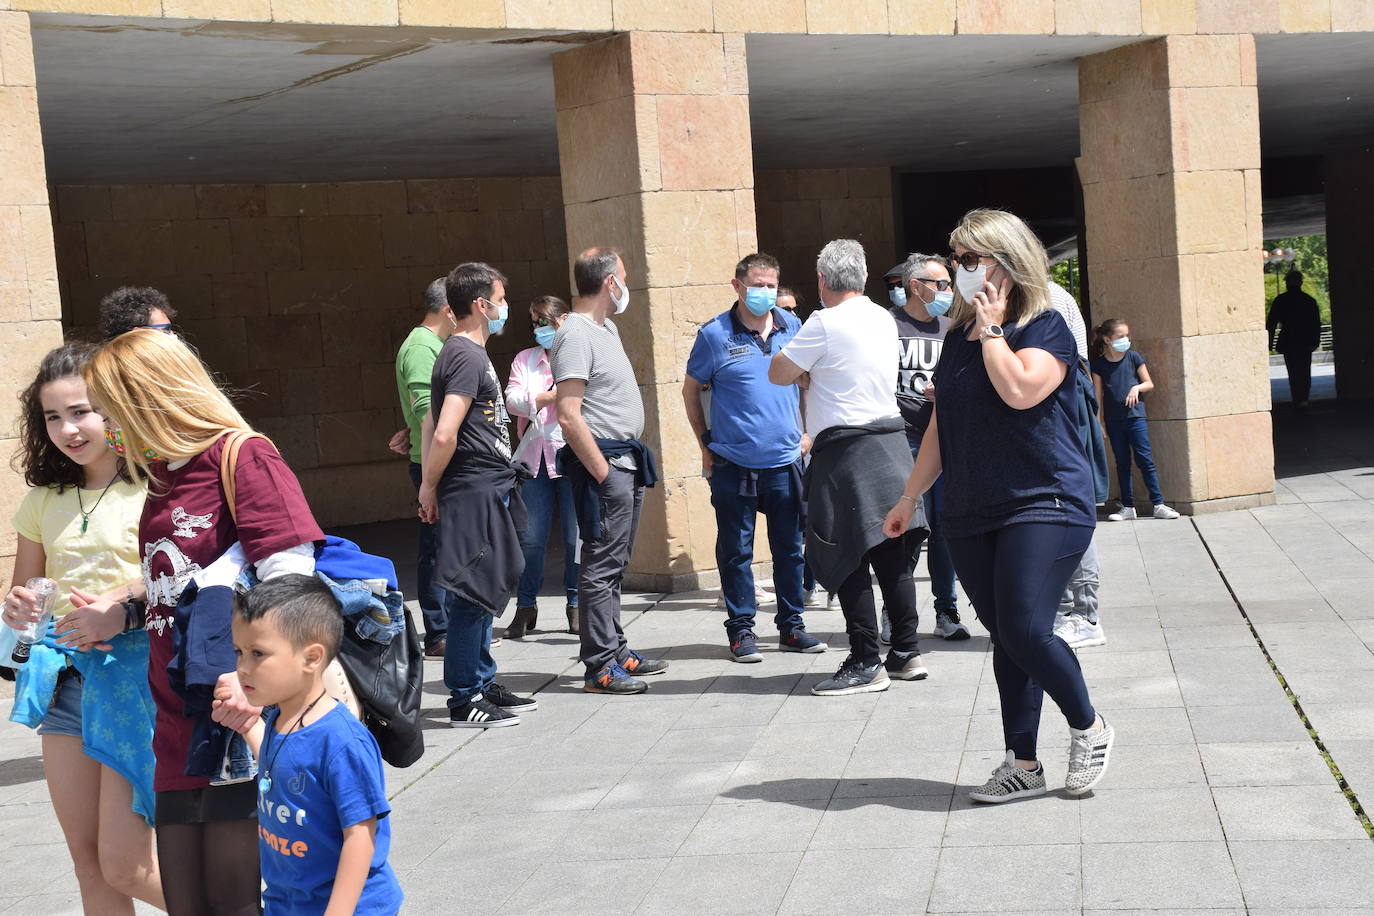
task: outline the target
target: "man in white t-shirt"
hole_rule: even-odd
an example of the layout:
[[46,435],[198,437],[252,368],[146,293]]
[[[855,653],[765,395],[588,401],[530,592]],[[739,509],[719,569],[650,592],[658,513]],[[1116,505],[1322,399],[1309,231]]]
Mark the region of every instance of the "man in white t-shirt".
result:
[[[926,522],[918,504],[914,528],[902,537],[888,539],[882,531],[883,499],[892,504],[900,497],[912,463],[897,399],[899,340],[892,314],[863,295],[868,273],[863,248],[856,240],[839,239],[825,245],[816,262],[821,306],[769,365],[769,381],[782,385],[799,383],[806,387],[805,426],[813,440],[806,541],[807,558],[820,584],[839,594],[851,651],[835,676],[811,688],[815,695],[841,695],[886,690],[890,677],[914,681],[928,676],[917,647],[914,560]],[[871,577],[876,574],[892,621],[892,649],[882,663]]]

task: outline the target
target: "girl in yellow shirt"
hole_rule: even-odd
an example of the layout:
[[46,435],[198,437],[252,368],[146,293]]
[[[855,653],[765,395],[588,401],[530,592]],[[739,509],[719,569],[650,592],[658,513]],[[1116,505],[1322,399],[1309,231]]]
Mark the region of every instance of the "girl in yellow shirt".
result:
[[[75,866],[85,913],[133,914],[133,897],[165,910],[151,826],[138,810],[140,798],[151,799],[151,767],[142,773],[118,747],[146,747],[151,740],[153,708],[146,679],[147,637],[141,629],[91,641],[80,636],[80,610],[68,618],[74,628],[58,635],[61,671],[47,707],[38,728],[49,792]],[[91,354],[89,345],[72,342],[46,355],[36,378],[22,396],[21,464],[30,489],[13,519],[18,538],[12,584],[3,601],[3,623],[18,630],[37,617],[34,596],[23,584],[42,575],[60,584],[56,614],[135,599],[143,592],[136,532],[146,492],[107,443],[103,417],[89,399],[81,371]],[[121,732],[112,743],[82,725],[114,705]],[[27,681],[38,676],[32,659],[19,673],[18,692],[27,695],[36,689]],[[122,680],[111,680],[118,671],[134,672]],[[57,651],[34,646],[35,653]]]

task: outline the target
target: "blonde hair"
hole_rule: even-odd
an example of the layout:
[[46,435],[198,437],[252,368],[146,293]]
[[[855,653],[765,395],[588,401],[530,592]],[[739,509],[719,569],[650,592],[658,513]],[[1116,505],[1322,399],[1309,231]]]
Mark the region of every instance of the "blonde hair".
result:
[[206,450],[227,432],[252,429],[216,383],[196,353],[178,337],[151,329],[134,329],[101,345],[82,372],[92,399],[106,419],[121,427],[127,461],[147,474],[146,447],[171,462],[192,457]]
[[[1026,223],[1010,212],[994,209],[974,209],[965,214],[950,235],[949,246],[995,257],[999,266],[1011,276],[1014,284],[1007,297],[1006,322],[1022,325],[1052,307],[1049,288],[1048,258],[1042,244]],[[949,315],[953,324],[962,324],[974,317],[973,305],[964,300],[955,283],[954,304]],[[963,268],[955,262],[951,271],[956,277]]]

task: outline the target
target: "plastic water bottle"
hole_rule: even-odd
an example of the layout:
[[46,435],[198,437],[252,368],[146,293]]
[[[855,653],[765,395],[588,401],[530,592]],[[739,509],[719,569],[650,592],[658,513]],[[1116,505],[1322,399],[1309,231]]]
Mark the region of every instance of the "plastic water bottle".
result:
[[38,620],[30,622],[25,628],[16,631],[16,645],[11,660],[16,665],[22,665],[28,661],[31,651],[31,646],[44,638],[54,613],[59,586],[54,580],[42,577],[35,577],[26,582],[26,588],[34,593],[38,601],[40,616]]

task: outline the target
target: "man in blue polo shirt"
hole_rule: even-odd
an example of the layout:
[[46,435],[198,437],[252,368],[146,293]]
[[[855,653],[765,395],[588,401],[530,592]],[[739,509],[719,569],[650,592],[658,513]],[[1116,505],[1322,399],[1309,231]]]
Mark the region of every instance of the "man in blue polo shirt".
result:
[[[775,307],[780,265],[771,255],[754,253],[739,261],[732,284],[738,301],[699,330],[686,368],[683,391],[687,416],[702,450],[703,474],[709,478],[718,531],[716,553],[727,612],[725,626],[735,662],[762,662],[753,628],[757,608],[752,567],[756,514],[765,515],[772,556],[780,650],[813,653],[824,651],[828,646],[806,633],[802,617],[804,598],[803,583],[801,459],[804,449],[797,386],[772,386],[767,377],[770,360],[801,328],[798,319]],[[712,390],[709,430],[700,395],[708,384]]]

